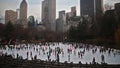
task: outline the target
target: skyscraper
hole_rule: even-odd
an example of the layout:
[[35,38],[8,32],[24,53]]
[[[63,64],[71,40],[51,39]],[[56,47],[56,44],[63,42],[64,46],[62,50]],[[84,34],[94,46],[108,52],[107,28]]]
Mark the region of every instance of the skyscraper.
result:
[[0,14],[0,23],[4,23],[2,21],[2,16]]
[[27,4],[26,0],[23,0],[20,5],[20,24],[25,28],[27,28],[28,25],[27,20]]
[[48,17],[49,19],[48,15],[49,17],[48,10],[48,0],[44,0],[43,2],[42,0],[42,22],[44,25],[47,31],[48,30],[50,29],[50,24],[48,22]]
[[59,14],[59,20],[58,18],[56,23],[57,27],[57,32],[65,32],[66,30],[66,26],[65,28],[66,24],[66,15],[65,11],[60,11]]
[[5,24],[6,24],[10,21],[12,24],[16,24],[17,22],[17,12],[16,12],[12,10],[6,10],[5,13]]
[[95,2],[95,8],[94,6],[95,10],[95,14],[96,12],[95,16],[96,14],[96,18],[100,18],[102,16],[103,12],[103,0],[94,0]]
[[101,16],[103,12],[103,0],[80,0],[80,6],[81,16],[83,16],[87,15],[91,17],[95,17],[93,16],[97,17]]
[[80,12],[81,16],[83,16],[87,15],[93,17],[94,15],[94,0],[80,0],[80,8],[81,14]]
[[20,9],[16,9],[17,15],[18,16],[17,19],[20,19]]
[[55,27],[56,13],[56,0],[46,0],[42,1],[42,22],[44,23],[46,30],[53,31],[55,31]]
[[74,6],[75,7],[71,7],[71,16],[74,17],[76,16],[76,7]]
[[115,18],[119,29],[120,27],[120,3],[116,3],[115,6]]

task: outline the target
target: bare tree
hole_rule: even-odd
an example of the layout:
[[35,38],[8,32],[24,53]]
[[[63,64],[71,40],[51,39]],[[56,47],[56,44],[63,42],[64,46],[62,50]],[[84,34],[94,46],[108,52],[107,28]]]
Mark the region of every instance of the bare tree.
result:
[[105,3],[105,10],[111,10],[114,6],[107,3],[106,5]]

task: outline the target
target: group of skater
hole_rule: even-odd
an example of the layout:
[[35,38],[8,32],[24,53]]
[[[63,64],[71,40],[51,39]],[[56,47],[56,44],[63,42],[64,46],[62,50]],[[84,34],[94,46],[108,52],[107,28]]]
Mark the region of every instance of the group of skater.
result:
[[[41,43],[37,44],[24,44],[14,45],[2,47],[0,49],[0,55],[4,52],[1,50],[8,50],[8,52],[11,51],[15,52],[14,51],[14,50],[18,52],[12,55],[14,56],[12,57],[16,58],[23,59],[23,58],[27,60],[36,60],[41,59],[41,60],[43,59],[39,58],[39,56],[44,55],[43,58],[46,58],[46,61],[51,61],[62,62],[60,61],[63,57],[64,58],[68,59],[67,62],[71,62],[71,58],[74,56],[76,56],[80,59],[84,59],[84,57],[87,51],[88,52],[92,52],[93,55],[99,50],[99,51],[101,58],[101,63],[105,63],[105,57],[104,53],[107,52],[108,52],[108,54],[114,53],[112,54],[116,55],[116,53],[114,49],[110,48],[109,49],[107,48],[94,46],[86,44],[80,43],[68,44],[70,43],[61,43],[63,44],[57,43],[46,43],[42,44]],[[23,57],[23,55],[19,54],[19,51],[24,51],[24,53],[26,56],[26,58]],[[98,59],[93,56],[93,58],[92,58],[93,60],[91,61],[93,64],[96,63],[96,59]],[[67,58],[65,57],[67,54]],[[62,48],[61,46],[62,44]],[[7,54],[7,51],[6,52]]]

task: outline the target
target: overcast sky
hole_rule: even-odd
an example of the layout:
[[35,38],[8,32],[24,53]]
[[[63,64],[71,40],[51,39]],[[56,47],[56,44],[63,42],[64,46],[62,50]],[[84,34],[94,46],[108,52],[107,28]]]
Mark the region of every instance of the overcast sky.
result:
[[[57,17],[58,17],[58,12],[62,10],[66,10],[66,12],[69,12],[70,11],[70,7],[75,6],[77,7],[77,15],[80,15],[80,4],[79,6],[80,0],[56,0],[56,11],[57,15],[56,13]],[[41,18],[41,4],[43,0],[26,0],[28,4],[28,16],[32,15],[36,17],[35,18],[39,20],[40,22]],[[5,10],[12,10],[16,11],[16,9],[20,7],[20,4],[22,0],[0,0],[0,16],[3,16],[3,18],[5,14]],[[104,0],[104,4],[109,4],[114,5],[114,3],[116,3],[120,2],[120,0]]]

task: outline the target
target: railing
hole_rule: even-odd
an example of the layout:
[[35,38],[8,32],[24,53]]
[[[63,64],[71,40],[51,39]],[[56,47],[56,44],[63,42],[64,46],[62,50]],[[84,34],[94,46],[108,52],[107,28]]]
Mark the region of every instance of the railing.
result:
[[120,64],[115,64],[117,65],[113,64],[81,64],[77,63],[79,64],[68,63],[64,63],[50,62],[38,60],[32,60],[34,61],[27,60],[13,59],[10,57],[5,58],[7,57],[0,57],[0,68],[120,68]]

